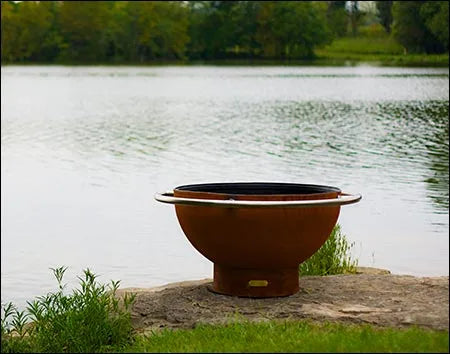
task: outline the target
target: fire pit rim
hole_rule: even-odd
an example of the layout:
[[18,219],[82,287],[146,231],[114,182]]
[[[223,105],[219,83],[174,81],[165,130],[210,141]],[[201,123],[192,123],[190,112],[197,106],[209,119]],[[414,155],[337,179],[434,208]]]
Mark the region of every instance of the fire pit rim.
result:
[[[156,193],[154,197],[156,201],[178,205],[223,207],[232,208],[289,208],[308,207],[337,206],[356,203],[362,199],[361,194],[352,194],[342,192],[339,188],[321,185],[278,183],[273,183],[279,185],[285,185],[310,187],[323,189],[323,193],[300,194],[302,193],[288,194],[252,194],[252,196],[265,196],[278,197],[302,195],[315,196],[332,192],[339,193],[336,198],[326,199],[290,200],[235,200],[232,196],[243,196],[247,194],[229,193],[222,193],[198,191],[189,191],[187,187],[197,186],[235,184],[246,184],[240,182],[230,183],[211,183],[187,185],[177,187],[173,190],[178,190],[188,191],[193,194],[205,195],[228,196],[228,199],[214,199],[183,197],[178,197],[174,196],[174,191],[168,191],[164,193]],[[248,182],[248,184],[254,183],[269,184],[264,182]]]

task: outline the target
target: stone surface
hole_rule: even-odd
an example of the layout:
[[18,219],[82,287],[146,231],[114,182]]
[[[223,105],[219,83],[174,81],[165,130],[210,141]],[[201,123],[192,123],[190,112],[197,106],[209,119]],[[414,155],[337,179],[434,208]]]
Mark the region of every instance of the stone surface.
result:
[[238,313],[240,318],[256,321],[262,321],[270,319],[308,319],[318,321],[334,321],[352,323],[369,323],[380,326],[404,327],[413,325],[434,329],[449,330],[449,277],[417,277],[370,271],[363,271],[361,275],[309,276],[300,278],[300,291],[296,294],[287,297],[258,299],[233,297],[214,293],[209,290],[212,280],[207,279],[169,284],[158,288],[145,289],[129,288],[120,290],[119,295],[130,290],[138,295],[132,310],[132,318],[135,328],[145,330],[160,328],[191,328],[200,323],[222,323],[232,320]]

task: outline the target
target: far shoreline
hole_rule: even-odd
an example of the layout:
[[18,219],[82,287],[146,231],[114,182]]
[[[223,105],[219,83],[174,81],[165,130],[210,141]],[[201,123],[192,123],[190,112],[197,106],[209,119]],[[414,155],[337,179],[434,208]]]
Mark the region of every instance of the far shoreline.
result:
[[449,54],[443,54],[427,55],[423,54],[385,55],[342,53],[332,53],[324,52],[314,58],[308,59],[285,60],[281,59],[241,58],[208,59],[206,60],[156,60],[141,62],[94,62],[90,61],[82,62],[81,61],[73,62],[64,61],[58,62],[2,62],[0,66],[89,66],[117,66],[130,67],[184,66],[275,66],[335,66],[337,67],[366,65],[384,67],[424,67],[449,68]]

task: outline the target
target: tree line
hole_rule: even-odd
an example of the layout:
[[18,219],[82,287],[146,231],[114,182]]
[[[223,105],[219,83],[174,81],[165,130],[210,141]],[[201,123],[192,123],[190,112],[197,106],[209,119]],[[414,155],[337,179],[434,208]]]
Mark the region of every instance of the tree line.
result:
[[[357,30],[365,14],[359,7],[356,1],[143,1],[1,1],[1,58],[3,63],[38,62],[46,63],[61,62],[143,63],[155,60],[202,60],[232,58],[304,59],[314,57],[314,48],[329,43],[338,36],[357,35]],[[391,33],[408,52],[421,53],[437,53],[448,52],[448,1],[377,1],[378,19],[387,33]]]

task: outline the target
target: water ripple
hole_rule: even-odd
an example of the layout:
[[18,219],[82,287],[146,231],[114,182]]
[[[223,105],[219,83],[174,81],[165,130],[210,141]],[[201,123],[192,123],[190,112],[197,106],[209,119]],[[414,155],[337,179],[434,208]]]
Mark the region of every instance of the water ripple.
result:
[[[413,274],[422,274],[424,267],[434,274],[448,273],[448,236],[449,172],[448,69],[380,68],[361,67],[343,68],[284,67],[256,68],[184,67],[179,68],[13,67],[2,67],[1,83],[2,242],[2,292],[20,297],[35,292],[43,282],[40,270],[63,263],[76,267],[95,266],[137,286],[177,280],[210,276],[210,264],[196,253],[184,238],[171,209],[159,206],[152,198],[154,193],[180,184],[223,181],[278,181],[327,184],[363,194],[363,202],[342,212],[340,221],[349,238],[362,244],[361,264],[371,265],[371,254],[375,252],[381,267],[403,270],[406,263]],[[16,279],[28,272],[33,280],[15,288]],[[3,262],[7,265],[3,283]],[[172,269],[167,270],[169,255]]]

